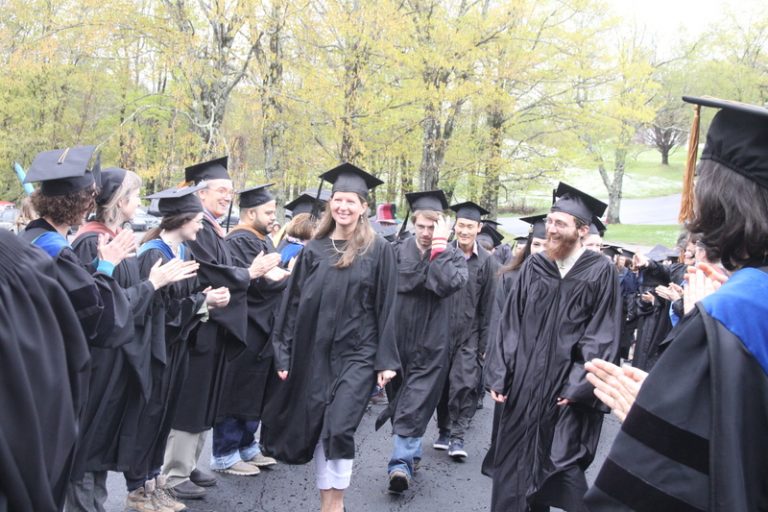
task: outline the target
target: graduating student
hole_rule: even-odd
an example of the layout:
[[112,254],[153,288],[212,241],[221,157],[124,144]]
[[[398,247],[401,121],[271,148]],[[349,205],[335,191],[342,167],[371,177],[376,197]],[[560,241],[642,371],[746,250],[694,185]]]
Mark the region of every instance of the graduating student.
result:
[[507,265],[512,261],[514,254],[512,247],[506,243],[502,243],[504,236],[498,231],[499,222],[489,219],[484,219],[481,234],[487,235],[487,238],[478,236],[479,240],[483,239],[491,244],[492,249],[485,248],[494,254],[500,266]]
[[586,250],[590,250],[594,252],[601,253],[603,248],[603,238],[607,229],[607,228],[599,218],[594,217],[589,225],[589,230],[588,234],[583,241],[583,246]]
[[[75,497],[84,509],[102,510],[108,496],[104,487],[108,470],[127,470],[135,444],[130,428],[123,424],[128,418],[127,409],[147,400],[151,392],[151,375],[150,362],[153,344],[164,343],[163,323],[156,324],[153,320],[152,302],[155,291],[173,282],[194,276],[197,264],[176,261],[163,266],[155,265],[146,279],[141,278],[137,257],[129,256],[121,261],[113,270],[112,277],[123,289],[131,305],[133,316],[133,334],[116,350],[92,351],[92,367],[109,369],[108,380],[99,380],[105,384],[100,393],[107,394],[98,427],[89,441],[90,447],[83,463],[83,470],[88,472],[87,481],[98,482],[98,486],[87,486],[79,491]],[[139,203],[140,178],[133,172],[111,167],[101,172],[101,187],[95,199],[96,207],[95,219],[80,227],[71,248],[80,258],[83,265],[89,268],[98,258],[99,238],[113,239],[123,224],[132,218]]]
[[[118,385],[113,375],[123,366],[119,348],[130,341],[133,334],[133,324],[129,301],[119,284],[111,277],[114,270],[136,245],[131,232],[115,236],[110,242],[103,234],[97,245],[97,258],[86,268],[71,247],[66,237],[71,227],[81,223],[93,207],[100,173],[98,158],[94,159],[94,146],[84,146],[43,152],[36,156],[26,176],[26,182],[41,182],[41,187],[32,194],[33,205],[40,217],[30,223],[20,237],[40,248],[55,260],[55,276],[66,290],[81,322],[89,347],[89,355],[79,354],[79,347],[67,355],[73,359],[92,357],[94,362],[89,372],[81,374],[81,381],[76,384],[75,403],[80,418],[78,443],[71,473],[72,483],[67,493],[67,510],[92,510],[100,507],[98,494],[105,492],[106,482],[105,473],[96,481],[92,473],[86,473],[93,443],[100,439],[100,431],[112,390]],[[99,393],[90,393],[88,389],[97,389]]]
[[303,249],[295,266],[283,299],[273,333],[275,366],[282,381],[268,396],[263,416],[262,437],[265,453],[288,463],[303,464],[315,459],[322,512],[341,512],[343,508],[343,493],[350,483],[355,448],[354,435],[365,411],[371,391],[376,383],[384,387],[400,367],[395,337],[395,301],[397,293],[397,268],[392,246],[372,231],[367,216],[367,191],[383,182],[350,164],[343,164],[323,174],[322,178],[333,183],[332,196],[314,238]]
[[439,437],[433,444],[433,449],[448,450],[448,454],[457,461],[464,460],[467,456],[464,446],[466,432],[477,408],[479,383],[481,379],[482,365],[489,333],[490,315],[495,292],[498,264],[495,258],[478,244],[476,238],[482,227],[481,216],[489,212],[471,201],[451,206],[456,214],[455,231],[458,239],[451,244],[461,252],[466,261],[468,269],[467,284],[457,293],[451,296],[450,317],[450,330],[451,344],[450,367],[437,410]]
[[248,317],[247,348],[231,361],[223,386],[223,394],[218,419],[213,430],[213,446],[211,464],[213,470],[240,476],[250,476],[260,473],[259,468],[274,465],[277,461],[261,454],[259,442],[255,435],[259,425],[268,378],[275,378],[272,363],[272,346],[268,343],[272,329],[274,312],[286,283],[287,272],[279,268],[280,257],[273,247],[269,232],[276,219],[276,200],[269,190],[272,184],[253,187],[239,193],[240,221],[225,238],[232,257],[233,264],[246,267],[256,258],[263,254],[269,264],[268,271],[264,276],[251,281],[248,291]]
[[467,264],[459,249],[449,244],[450,226],[443,213],[449,206],[442,190],[405,194],[410,207],[415,235],[394,243],[398,273],[398,291],[396,313],[397,344],[403,371],[386,387],[390,406],[382,413],[377,424],[381,424],[388,417],[392,418],[394,450],[388,465],[389,491],[398,493],[407,489],[414,470],[421,458],[421,439],[440,398],[446,378],[450,353],[450,296],[462,288],[467,282]]
[[78,417],[75,403],[78,398],[78,384],[88,369],[88,346],[77,315],[64,288],[52,276],[56,275],[55,263],[47,255],[5,230],[0,230],[0,322],[0,404],[4,412],[0,420],[0,510],[54,512],[62,509],[78,432]]
[[[589,511],[667,510],[724,512],[768,509],[765,479],[768,469],[768,453],[764,448],[768,431],[768,337],[768,178],[768,109],[719,99],[683,97],[686,102],[720,109],[712,119],[698,170],[693,218],[687,228],[700,237],[705,246],[718,251],[722,264],[733,274],[717,291],[701,300],[676,328],[678,332],[641,387],[604,464],[586,498]],[[695,126],[687,175],[692,183],[697,146]],[[708,281],[700,269],[695,275],[697,283]]]
[[591,218],[602,215],[607,205],[561,182],[556,193],[558,197],[547,218],[547,252],[533,255],[526,260],[503,309],[494,359],[502,362],[506,371],[487,372],[487,384],[495,401],[505,403],[498,428],[491,472],[493,476],[492,511],[548,510],[551,505],[569,511],[581,510],[586,484],[584,472],[594,457],[600,434],[604,410],[594,396],[585,376],[584,362],[596,357],[613,361],[617,354],[620,325],[621,300],[615,266],[602,255],[582,248],[581,239],[587,235]]
[[[151,393],[148,399],[133,402],[127,412],[119,438],[128,440],[133,446],[124,475],[128,492],[126,509],[147,512],[174,510],[178,511],[187,508],[168,491],[165,479],[160,474],[166,443],[183,381],[186,375],[188,358],[188,337],[201,321],[206,321],[209,309],[226,306],[229,295],[227,288],[202,290],[197,279],[189,278],[171,283],[154,293],[151,307],[153,330],[150,365]],[[193,269],[197,266],[185,244],[195,239],[198,231],[202,229],[203,208],[195,193],[199,187],[175,188],[152,194],[149,198],[157,201],[158,213],[162,218],[160,225],[146,234],[138,253],[139,276],[145,279],[158,268],[187,262]]]
[[188,377],[184,383],[176,410],[172,430],[167,444],[163,471],[177,496],[188,499],[201,498],[206,492],[202,487],[216,485],[215,477],[198,469],[197,462],[205,441],[205,434],[216,422],[228,361],[245,348],[247,324],[247,290],[251,280],[264,275],[263,258],[256,258],[247,269],[234,264],[224,239],[225,232],[216,220],[227,213],[232,199],[233,186],[227,170],[227,156],[191,166],[185,169],[186,181],[198,184],[205,182],[205,186],[196,192],[203,206],[203,229],[198,232],[195,240],[186,242],[194,258],[200,265],[198,276],[201,287],[224,288],[229,289],[230,299],[227,307],[210,310],[208,321],[203,323],[191,334]]

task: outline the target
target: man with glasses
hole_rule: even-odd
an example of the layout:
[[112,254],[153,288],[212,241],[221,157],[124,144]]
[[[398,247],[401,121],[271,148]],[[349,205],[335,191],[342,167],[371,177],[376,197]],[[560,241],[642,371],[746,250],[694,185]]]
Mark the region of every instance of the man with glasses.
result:
[[[232,258],[224,238],[224,231],[216,220],[228,211],[233,196],[233,185],[227,170],[227,157],[186,167],[185,180],[197,184],[204,182],[208,185],[197,192],[204,208],[203,229],[198,232],[196,240],[187,243],[195,260],[200,263],[198,278],[203,288],[228,287],[231,297],[227,307],[208,310],[208,320],[200,324],[190,336],[190,354],[187,378],[183,384],[166,449],[163,470],[177,497],[183,499],[201,499],[205,494],[205,488],[216,484],[215,477],[198,469],[197,462],[205,442],[205,435],[217,419],[223,384],[229,362],[246,347],[247,339],[247,291],[251,280],[263,276],[269,269],[263,255],[256,257],[247,268],[239,267]],[[245,473],[258,474],[257,468],[249,466],[243,469]]]
[[492,467],[486,468],[493,478],[492,511],[545,511],[554,506],[569,511],[583,510],[582,497],[587,488],[584,472],[594,458],[600,434],[604,409],[596,399],[586,378],[584,363],[596,357],[613,361],[617,355],[621,320],[621,298],[615,266],[601,254],[586,250],[582,244],[593,218],[603,215],[607,205],[568,185],[560,184],[555,202],[546,220],[547,248],[545,252],[530,255],[521,268],[517,285],[508,296],[494,341],[496,345],[487,364],[504,369],[486,377],[494,401],[504,404],[498,429]]

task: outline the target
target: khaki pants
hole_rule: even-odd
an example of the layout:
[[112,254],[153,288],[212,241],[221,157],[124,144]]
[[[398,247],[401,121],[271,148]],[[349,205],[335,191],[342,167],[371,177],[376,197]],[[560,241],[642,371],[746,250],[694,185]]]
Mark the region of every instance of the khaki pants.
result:
[[207,432],[193,433],[172,429],[168,438],[164,455],[163,474],[168,477],[168,485],[173,487],[182,483],[188,480],[191,473],[197,467],[197,463],[205,443]]

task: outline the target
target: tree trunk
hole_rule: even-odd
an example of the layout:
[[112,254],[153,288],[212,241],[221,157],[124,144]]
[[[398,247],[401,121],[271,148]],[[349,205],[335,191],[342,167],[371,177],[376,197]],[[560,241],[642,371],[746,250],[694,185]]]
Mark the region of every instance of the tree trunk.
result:
[[483,184],[481,200],[481,205],[490,211],[489,218],[496,219],[498,214],[498,203],[502,162],[503,126],[504,120],[501,112],[494,108],[489,113],[488,118],[488,122],[490,129],[490,137],[486,167],[485,180]]
[[283,108],[278,99],[282,89],[283,73],[283,58],[282,35],[283,20],[281,2],[273,2],[272,12],[269,24],[269,39],[268,43],[269,53],[267,68],[263,81],[262,94],[262,119],[263,123],[262,144],[264,155],[264,167],[266,180],[283,177],[283,170],[281,150],[283,146],[284,128],[282,121]]
[[423,122],[423,134],[422,159],[419,170],[419,182],[420,190],[433,190],[438,188],[439,178],[439,164],[438,160],[439,148],[441,144],[441,127],[436,106],[433,102],[429,102],[425,108],[425,118]]
[[669,166],[669,158],[670,148],[665,146],[666,147],[659,148],[661,155],[661,164],[665,166]]

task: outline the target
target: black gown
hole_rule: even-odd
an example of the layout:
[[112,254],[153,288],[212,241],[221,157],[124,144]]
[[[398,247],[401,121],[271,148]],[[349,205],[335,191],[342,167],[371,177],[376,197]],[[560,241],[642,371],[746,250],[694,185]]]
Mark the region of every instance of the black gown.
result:
[[448,247],[431,260],[431,251],[427,250],[422,256],[417,246],[416,239],[412,237],[398,242],[394,245],[398,270],[397,287],[398,294],[395,313],[397,345],[403,371],[386,388],[390,400],[388,408],[383,412],[378,421],[379,425],[391,415],[394,434],[406,437],[422,437],[440,398],[448,369],[450,350],[450,301],[446,299],[462,288],[467,282],[467,266],[463,255],[453,245]]
[[[477,252],[466,261],[468,270],[467,284],[450,297],[450,320],[449,324],[451,349],[448,376],[437,408],[438,426],[441,430],[449,423],[454,432],[457,428],[466,429],[476,410],[483,368],[482,359],[485,353],[490,331],[490,319],[495,293],[499,265],[497,259],[491,253],[476,244]],[[454,241],[451,246],[461,253]]]
[[[126,475],[133,480],[148,476],[162,465],[166,444],[183,382],[186,377],[189,354],[188,341],[191,332],[197,328],[203,317],[201,310],[205,301],[205,295],[201,293],[197,279],[192,278],[167,285],[154,294],[152,308],[152,320],[159,335],[153,339],[150,369],[151,383],[151,393],[147,400],[137,401],[127,412],[120,438],[134,440]],[[170,249],[166,245],[165,250],[154,248],[141,250],[138,259],[140,277],[147,278],[153,265],[159,260],[164,264],[171,259]],[[184,259],[189,260],[190,256],[187,250]]]
[[[369,249],[355,259],[351,266],[341,269],[334,267],[339,258],[330,238],[312,240],[304,247],[295,265],[278,314],[273,335],[275,368],[289,370],[288,380],[276,383],[274,391],[269,391],[262,419],[262,442],[265,453],[293,465],[311,461],[318,440],[322,443],[327,460],[354,458],[354,434],[364,413],[379,370],[399,370],[400,366],[395,337],[395,303],[397,292],[397,270],[393,247],[378,235]],[[346,242],[335,241],[337,248]]]
[[[136,257],[125,258],[114,270],[112,277],[122,287],[131,307],[133,315],[133,331],[116,350],[92,350],[92,364],[94,368],[110,369],[109,381],[96,378],[90,386],[101,386],[105,402],[98,427],[90,441],[89,453],[85,457],[83,469],[87,471],[122,471],[128,468],[129,456],[135,441],[122,426],[128,407],[135,407],[134,402],[144,402],[151,394],[150,363],[152,346],[158,334],[153,322],[151,306],[155,289],[151,283],[141,278]],[[98,256],[98,232],[88,231],[79,234],[72,244],[73,251],[77,254],[85,267],[94,270],[92,264]]]
[[[84,391],[78,392],[80,425],[78,443],[71,479],[75,481],[81,480],[87,466],[91,466],[91,443],[98,442],[101,437],[102,419],[110,407],[109,401],[113,390],[118,383],[115,377],[122,365],[120,347],[131,340],[133,333],[133,314],[130,303],[121,286],[112,278],[98,271],[90,270],[81,264],[81,260],[69,245],[60,245],[56,230],[42,218],[31,222],[20,237],[39,246],[45,246],[55,261],[55,276],[65,289],[77,313],[86,336],[92,361],[87,379],[77,385]],[[43,235],[49,236],[58,243],[54,246],[43,242]]]
[[[272,366],[272,347],[269,340],[274,322],[274,314],[287,283],[287,278],[279,282],[272,282],[263,277],[251,281],[248,291],[248,315],[247,348],[231,361],[225,378],[219,416],[233,417],[248,421],[260,419],[268,380],[277,376]],[[259,253],[270,254],[275,250],[269,237],[263,237],[247,227],[237,226],[226,236],[226,243],[230,251],[234,265],[247,267]]]
[[89,371],[88,346],[77,315],[64,289],[54,278],[56,272],[53,259],[6,231],[0,230],[0,353],[0,448],[0,510],[50,512],[62,509],[77,437],[78,418],[75,403],[81,390],[78,384]]
[[[526,260],[502,313],[493,365],[502,365],[507,370],[489,369],[487,387],[507,396],[498,429],[491,473],[493,477],[492,511],[526,510],[529,504],[556,506],[568,511],[580,510],[582,497],[587,487],[584,472],[594,457],[601,430],[604,409],[593,394],[593,388],[586,380],[585,362],[597,357],[614,362],[618,352],[621,312],[621,300],[615,266],[600,254],[585,250],[563,279],[556,265],[543,254],[533,255]],[[572,405],[556,406],[557,397],[568,398]]]
[[[654,294],[654,304],[643,301],[639,295],[635,299],[635,312],[638,319],[636,341],[632,365],[648,372],[659,358],[659,345],[665,338],[672,328],[669,312],[671,306],[670,302]],[[670,268],[650,259],[648,266],[640,271],[639,293],[653,292],[657,285],[668,286],[672,279]]]
[[610,512],[641,511],[719,512],[768,510],[768,450],[768,365],[768,269],[747,268],[736,272],[717,292],[698,303],[694,311],[680,321],[676,336],[647,377],[585,501],[589,510]]
[[[483,370],[483,389],[490,389],[489,382],[504,381],[507,374],[503,361],[500,356],[502,350],[499,344],[499,327],[501,322],[502,312],[516,282],[520,269],[518,268],[500,275],[491,312],[489,339]],[[481,472],[488,477],[492,475],[497,434],[504,405],[494,401],[494,410],[492,422],[491,444],[481,466]],[[508,387],[508,382],[504,388]]]
[[203,229],[198,232],[196,240],[187,243],[194,259],[199,263],[198,278],[201,288],[226,286],[230,292],[230,302],[226,307],[209,310],[209,321],[200,324],[191,334],[188,374],[183,384],[173,423],[173,429],[197,434],[210,429],[217,419],[223,384],[229,361],[243,350],[246,341],[247,319],[246,295],[250,280],[248,270],[234,265],[224,240],[212,221],[206,215],[203,220]]

